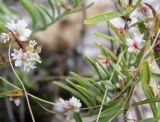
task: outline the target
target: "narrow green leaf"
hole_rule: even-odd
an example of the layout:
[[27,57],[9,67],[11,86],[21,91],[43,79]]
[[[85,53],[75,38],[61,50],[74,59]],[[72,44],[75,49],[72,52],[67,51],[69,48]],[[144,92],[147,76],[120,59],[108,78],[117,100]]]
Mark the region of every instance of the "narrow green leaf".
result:
[[151,77],[151,73],[148,62],[146,60],[142,65],[142,69],[141,73],[142,77],[141,75],[142,78],[141,82],[143,86],[149,84],[150,84]]
[[83,122],[81,117],[79,113],[77,113],[77,112],[73,114],[73,118],[75,119],[75,122]]
[[75,73],[71,72],[71,74],[76,82],[82,86],[93,91],[95,95],[102,96],[103,94],[102,95],[99,89],[101,89],[96,87],[98,86],[94,86],[93,81],[94,83],[94,80],[86,78],[84,78],[81,76]]
[[107,13],[103,13],[92,17],[88,18],[84,21],[84,24],[96,24],[108,21],[114,18],[122,16],[123,14],[119,12],[111,12]]
[[133,103],[132,106],[136,106],[150,103],[160,102],[160,98],[151,98],[141,101]]
[[[152,87],[148,84],[150,84],[151,77],[151,73],[148,62],[146,61],[142,64],[141,79],[142,87],[146,97],[149,99],[150,98],[155,98],[154,92]],[[155,118],[157,115],[157,108],[156,103],[150,103],[151,108],[154,116]]]
[[103,79],[102,75],[99,70],[95,62],[90,58],[86,56],[86,58],[94,68],[97,73],[99,77],[99,79]]
[[138,122],[155,122],[159,121],[155,118],[149,118],[145,119]]
[[112,60],[116,62],[118,61],[118,59],[116,55],[109,49],[103,45],[99,44],[95,44],[102,49],[104,53],[104,55],[111,57]]
[[109,77],[110,75],[109,71],[107,69],[102,63],[98,61],[99,66],[102,68],[106,75],[107,76]]
[[[146,97],[149,98],[155,98],[154,92],[152,87],[148,85],[144,85],[146,86],[143,86],[143,90],[145,94]],[[150,104],[154,117],[157,117],[158,110],[157,109],[156,103],[150,103]]]
[[78,97],[80,99],[89,107],[91,107],[90,103],[88,102],[84,96],[72,88],[59,82],[53,82],[54,84],[61,87],[66,90],[70,92],[74,95]]
[[68,84],[69,84],[74,88],[79,91],[79,93],[86,97],[86,98],[91,105],[93,106],[94,105],[94,101],[93,97],[94,97],[92,93],[88,90],[85,88],[80,86],[73,83],[71,83],[73,82],[67,79],[66,80]]
[[45,13],[43,9],[36,4],[34,5],[37,11],[37,13],[38,11],[40,16],[42,27],[43,28],[45,29],[47,26],[47,22]]
[[107,35],[97,31],[97,32],[94,33],[94,34],[103,38],[105,38],[114,42],[114,43],[118,40],[116,39],[112,36]]
[[39,14],[35,8],[34,9],[33,2],[30,0],[20,0],[21,5],[26,9],[32,18],[33,26],[34,30],[35,29],[37,28],[37,24],[39,23],[37,23],[39,18]]
[[[106,106],[104,110],[101,114],[98,122],[111,122],[119,113],[120,115],[120,113],[122,110],[122,104],[123,103],[119,102],[115,104],[113,101],[113,104],[111,103],[112,104],[107,107]],[[96,120],[92,121],[95,122],[96,122]]]
[[48,2],[52,10],[52,14],[54,20],[55,17],[55,10],[54,5],[52,0],[48,0]]

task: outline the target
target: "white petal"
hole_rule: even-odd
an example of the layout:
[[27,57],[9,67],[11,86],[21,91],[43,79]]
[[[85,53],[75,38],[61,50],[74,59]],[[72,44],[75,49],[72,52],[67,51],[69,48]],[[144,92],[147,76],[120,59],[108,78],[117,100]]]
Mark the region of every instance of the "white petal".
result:
[[128,50],[128,52],[135,52],[136,49],[133,47],[129,47]]
[[127,46],[130,46],[128,47],[133,46],[134,42],[133,39],[127,38],[126,41]]
[[27,38],[30,36],[32,31],[28,29],[26,29],[24,33],[24,37]]
[[19,106],[20,104],[20,100],[21,99],[18,98],[14,99],[14,102],[16,106]]
[[21,67],[22,65],[22,60],[15,60],[15,66],[17,67]]

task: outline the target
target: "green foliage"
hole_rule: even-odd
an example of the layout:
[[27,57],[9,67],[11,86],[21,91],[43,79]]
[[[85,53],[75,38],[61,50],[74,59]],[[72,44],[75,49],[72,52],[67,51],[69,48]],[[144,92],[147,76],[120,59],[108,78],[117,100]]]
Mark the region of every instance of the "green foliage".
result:
[[75,122],[82,122],[82,121],[81,117],[79,113],[74,113],[73,118],[74,116]]
[[[109,122],[113,120],[117,115],[118,117],[118,114],[122,112],[122,106],[123,102],[122,104],[119,100],[118,102],[114,102],[110,103],[107,107],[106,105],[104,110],[101,114],[100,118],[98,122]],[[95,121],[97,120],[93,121],[93,122],[97,122]]]
[[[22,6],[29,14],[32,19],[32,26],[34,31],[38,31],[46,29],[49,26],[55,23],[55,22],[68,15],[78,11],[84,10],[92,5],[92,3],[86,6],[85,6],[83,2],[79,0],[71,0],[69,5],[64,1],[66,0],[49,0],[45,1],[49,4],[46,5],[48,6],[40,4],[35,2],[31,0],[19,0],[19,2]],[[3,0],[0,0],[0,30],[4,32],[6,30],[4,26],[5,23],[6,25],[6,21],[9,21],[13,19],[18,18],[18,12],[12,12],[12,10],[7,7],[4,3]]]
[[105,13],[101,14],[88,18],[84,21],[84,24],[96,24],[108,21],[114,18],[122,16],[123,14],[119,12],[112,12],[108,13]]
[[147,118],[149,119],[145,119],[139,122],[157,122],[157,119],[155,118]]
[[49,7],[48,7],[35,3],[31,0],[20,0],[21,5],[26,9],[32,18],[33,25],[33,29],[37,30],[41,30],[44,29],[50,25],[54,23],[63,17],[70,14],[78,11],[83,10],[92,5],[92,4],[89,5],[85,7],[81,1],[77,0],[72,0],[70,6],[66,4],[63,0],[62,1],[58,0],[48,0],[48,3]]
[[15,17],[15,12],[9,8],[4,4],[3,0],[0,0],[0,30],[4,32],[8,31],[7,30],[4,26],[4,23],[6,23],[6,21],[10,21],[10,20],[15,18],[16,16]]
[[[143,90],[145,94],[148,99],[151,98],[155,98],[154,92],[152,87],[148,84],[150,84],[151,77],[151,73],[148,62],[146,61],[145,61],[142,66],[142,79],[141,83],[142,83]],[[157,112],[158,112],[157,108],[156,103],[150,103],[150,104],[154,117],[157,117]]]
[[[133,106],[137,106],[145,104],[149,104],[151,108],[153,114],[153,118],[145,118],[139,122],[156,122],[160,119],[159,114],[159,103],[160,101],[159,96],[159,92],[157,97],[151,84],[153,78],[156,82],[159,80],[160,76],[159,74],[153,72],[150,65],[153,61],[155,57],[158,65],[159,63],[159,52],[155,50],[160,48],[157,40],[159,35],[157,33],[160,27],[156,23],[159,23],[159,18],[156,16],[157,14],[156,10],[150,5],[146,4],[152,11],[154,17],[153,19],[156,24],[156,29],[151,31],[156,31],[154,36],[150,34],[148,23],[152,21],[151,18],[147,17],[131,25],[127,22],[131,19],[130,16],[136,9],[140,9],[141,5],[141,0],[137,0],[135,4],[131,0],[128,4],[121,0],[119,2],[119,3],[123,10],[118,12],[117,11],[109,12],[105,12],[95,16],[87,18],[84,22],[84,24],[97,24],[105,22],[108,26],[111,32],[110,35],[108,35],[98,31],[94,33],[96,35],[100,37],[105,39],[112,44],[112,49],[110,49],[101,44],[98,43],[98,39],[96,44],[100,49],[102,53],[96,60],[86,57],[87,60],[95,70],[95,75],[90,78],[86,78],[78,75],[74,73],[71,73],[71,79],[67,80],[66,86],[72,89],[74,89],[86,99],[90,101],[90,105],[95,106],[95,113],[97,113],[97,119],[92,122],[110,122],[118,116],[123,114],[124,120],[127,117],[126,112],[130,110]],[[133,38],[133,35],[128,30],[133,27],[136,27],[139,31],[139,33],[144,34],[143,38],[145,41],[143,46],[138,53],[128,52],[128,46],[126,40],[128,38]],[[133,100],[135,91],[140,84],[146,98],[145,100],[140,100],[133,103],[131,101]],[[110,20],[120,17],[124,19],[126,25],[125,25],[124,29],[116,27]],[[156,49],[152,44],[158,44]],[[100,106],[102,110],[96,107]],[[154,52],[156,57],[153,56],[153,52]],[[104,100],[108,98],[110,100]],[[91,101],[95,101],[92,104]],[[85,101],[81,99],[83,102]]]

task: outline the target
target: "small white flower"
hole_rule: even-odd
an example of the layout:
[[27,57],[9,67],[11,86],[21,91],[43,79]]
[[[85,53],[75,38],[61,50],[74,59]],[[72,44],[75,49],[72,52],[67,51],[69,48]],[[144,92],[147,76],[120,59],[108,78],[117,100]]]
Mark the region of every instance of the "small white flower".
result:
[[120,83],[116,83],[116,87],[119,88],[121,88],[121,84]]
[[0,37],[3,41],[5,43],[10,40],[10,34],[6,33],[2,33]]
[[128,47],[128,51],[131,52],[135,52],[139,50],[141,50],[142,46],[143,46],[142,43],[144,42],[143,37],[143,35],[134,34],[134,38],[130,39],[132,38],[127,38],[126,41],[126,43]]
[[64,113],[67,117],[67,120],[71,118],[72,118],[74,112],[79,112],[80,110],[80,108],[82,105],[80,101],[81,100],[76,99],[78,98],[73,97],[71,98],[67,101],[68,100],[62,100],[64,99],[60,98],[59,99],[56,103],[55,110],[58,112],[66,112]]
[[14,102],[16,106],[19,106],[20,104],[20,99],[17,97],[13,97],[13,96],[9,98],[9,100]]
[[19,50],[15,49],[14,50],[13,54],[12,52],[11,55],[13,60],[15,60],[15,65],[16,67],[20,67],[23,68],[24,71],[29,72],[31,68],[32,69],[36,68],[35,64],[36,62],[41,63],[40,58],[37,52],[29,51],[28,50],[24,52],[21,48]]
[[31,30],[30,30],[26,28],[28,25],[24,20],[18,20],[16,24],[13,20],[11,22],[6,24],[6,27],[11,31],[18,36],[21,41],[26,41],[27,39],[31,34]]

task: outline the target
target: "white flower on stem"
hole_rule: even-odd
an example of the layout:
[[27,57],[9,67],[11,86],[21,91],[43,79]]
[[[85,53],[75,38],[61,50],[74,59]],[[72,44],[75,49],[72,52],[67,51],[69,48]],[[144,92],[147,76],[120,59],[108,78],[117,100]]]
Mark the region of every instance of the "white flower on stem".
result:
[[143,35],[134,34],[134,38],[128,38],[126,39],[126,43],[128,47],[128,51],[131,52],[135,52],[139,50],[141,50],[141,49],[143,46],[143,41],[144,43],[143,36]]
[[71,118],[72,118],[74,112],[79,112],[80,110],[80,108],[82,105],[80,101],[81,100],[76,99],[78,98],[73,97],[71,98],[67,101],[68,100],[63,100],[62,98],[58,98],[60,99],[56,102],[55,109],[57,112],[65,112],[63,113],[67,116],[67,120]]
[[32,50],[28,50],[24,51],[20,48],[19,50],[15,49],[14,50],[13,54],[12,52],[11,55],[13,60],[15,60],[15,65],[16,67],[20,67],[23,68],[24,71],[28,72],[32,69],[36,68],[35,64],[36,62],[41,63],[40,57],[37,52],[36,52]]
[[20,40],[22,41],[26,41],[27,39],[31,34],[31,30],[27,29],[28,24],[23,20],[18,20],[16,24],[13,20],[11,22],[6,24],[6,27],[16,35],[17,35]]
[[15,96],[11,96],[9,99],[9,100],[14,102],[16,106],[19,106],[20,104],[20,99],[19,98]]
[[10,36],[11,36],[9,32],[9,34],[7,33],[3,33],[0,35],[1,41],[2,39],[4,43],[5,43],[10,40]]

